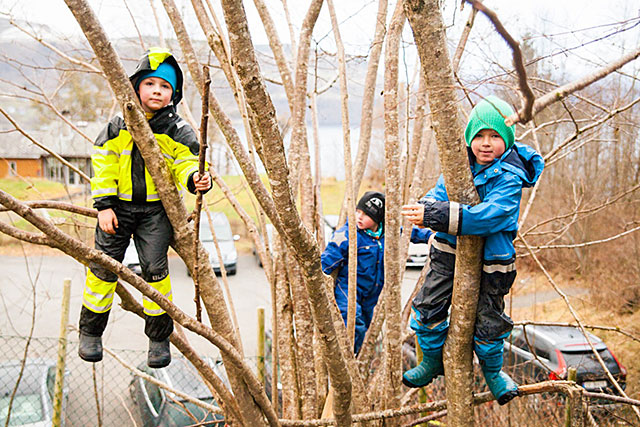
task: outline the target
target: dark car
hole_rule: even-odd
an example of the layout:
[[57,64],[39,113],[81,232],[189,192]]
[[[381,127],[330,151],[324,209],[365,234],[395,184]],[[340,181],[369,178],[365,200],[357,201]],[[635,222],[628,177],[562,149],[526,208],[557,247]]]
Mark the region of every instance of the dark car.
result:
[[[138,411],[144,427],[178,427],[195,425],[218,426],[224,426],[222,414],[214,414],[163,389],[154,384],[139,377],[134,377],[129,387],[132,398]],[[218,406],[211,392],[204,382],[194,366],[184,357],[173,358],[169,366],[165,368],[156,369],[148,368],[146,364],[139,366],[140,370],[177,390],[214,406]],[[227,383],[226,374],[220,363],[206,358],[207,363],[211,366],[215,373]]]
[[[545,380],[567,380],[568,368],[573,367],[577,370],[577,382],[588,391],[618,394],[593,352],[585,337],[579,329],[574,327],[530,325],[526,327],[526,339],[525,330],[522,326],[515,326],[510,337],[505,342],[504,365],[512,367],[516,380],[531,381],[535,382]],[[626,370],[602,340],[593,334],[588,333],[589,339],[611,373],[623,390],[626,385]]]
[[[53,407],[53,399],[56,369],[55,361],[44,359],[28,359],[25,363],[21,376],[21,361],[0,362],[0,426],[52,427]],[[65,411],[68,398],[68,390],[65,384],[63,391],[63,399],[61,425],[65,424]],[[11,402],[12,394],[19,379],[19,386]],[[68,376],[68,372],[65,372],[65,380]],[[7,425],[7,418],[10,413],[10,418]]]

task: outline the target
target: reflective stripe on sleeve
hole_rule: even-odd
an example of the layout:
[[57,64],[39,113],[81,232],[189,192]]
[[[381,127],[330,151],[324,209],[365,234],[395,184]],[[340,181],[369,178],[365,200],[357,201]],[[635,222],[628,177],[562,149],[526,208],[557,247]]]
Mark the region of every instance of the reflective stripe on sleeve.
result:
[[122,200],[130,201],[132,200],[132,196],[133,195],[129,194],[118,192],[118,198]]
[[113,195],[117,194],[117,189],[115,188],[106,188],[102,189],[96,189],[92,190],[92,197],[96,197],[108,195]]
[[459,227],[460,204],[456,202],[449,202],[449,217],[448,234],[455,236],[458,235]]
[[111,150],[96,148],[94,148],[94,154],[98,154],[106,156],[110,155],[119,156],[117,152]]

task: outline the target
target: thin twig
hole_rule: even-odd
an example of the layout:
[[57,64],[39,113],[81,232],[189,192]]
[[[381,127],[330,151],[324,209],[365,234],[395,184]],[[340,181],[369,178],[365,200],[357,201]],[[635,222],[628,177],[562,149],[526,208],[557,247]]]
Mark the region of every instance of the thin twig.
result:
[[[637,48],[592,73],[556,89],[538,98],[534,104],[532,114],[536,114],[548,106],[559,101],[567,96],[584,88],[614,72],[626,64],[636,59],[640,56],[640,48]],[[518,122],[522,116],[522,112],[518,111],[507,119],[512,124]]]
[[527,81],[527,77],[521,50],[519,44],[506,30],[495,12],[485,6],[479,0],[467,0],[467,2],[487,16],[494,26],[496,30],[508,44],[512,51],[513,62],[518,76],[518,81],[521,94],[524,97],[523,106],[516,114],[517,119],[513,119],[512,116],[505,119],[505,125],[510,126],[519,121],[525,123],[531,120],[535,96]]
[[[198,178],[201,179],[205,172],[205,156],[207,148],[207,132],[209,111],[208,110],[209,93],[211,81],[209,66],[203,65],[203,74],[204,78],[203,82],[202,101],[202,113],[200,131],[199,164],[198,173]],[[195,289],[194,301],[196,306],[196,319],[201,323],[201,314],[200,293],[198,272],[199,268],[198,247],[197,242],[199,238],[200,220],[200,216],[202,205],[203,193],[198,190],[196,198],[195,207],[193,214],[194,218],[194,249],[195,247],[193,274]]]

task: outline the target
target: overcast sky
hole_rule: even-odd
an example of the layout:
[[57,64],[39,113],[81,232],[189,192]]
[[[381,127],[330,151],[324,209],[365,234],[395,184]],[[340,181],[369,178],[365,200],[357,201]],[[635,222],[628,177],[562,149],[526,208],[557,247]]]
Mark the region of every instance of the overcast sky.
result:
[[[636,0],[538,0],[534,1],[486,0],[485,4],[496,12],[507,29],[520,42],[532,34],[531,42],[537,47],[538,54],[555,55],[548,63],[552,66],[566,68],[568,73],[581,73],[584,66],[595,67],[611,61],[627,51],[640,45],[640,3]],[[374,29],[377,0],[334,1],[347,53],[366,55]],[[0,0],[0,16],[9,16],[49,25],[54,31],[67,34],[80,34],[80,29],[63,0]],[[506,45],[495,33],[487,18],[480,16],[475,23],[462,66],[472,66],[488,59],[510,66],[510,51]],[[130,16],[125,6],[125,0],[89,0],[110,37],[137,36]],[[468,4],[461,13],[458,0],[445,0],[444,15],[451,41],[457,41],[470,10]],[[139,28],[145,35],[157,35],[157,29],[148,0],[126,0]],[[324,5],[314,33],[314,41],[327,51],[335,51],[327,9]],[[244,0],[254,44],[266,44],[267,40],[252,1]],[[289,35],[281,0],[265,0],[278,27],[279,34],[284,43],[288,43]],[[191,36],[195,38],[204,38],[188,0],[174,0],[181,10]],[[296,37],[309,1],[301,0],[287,0]],[[160,0],[153,0],[159,14],[164,34],[169,36],[171,29]],[[411,70],[415,61],[415,49],[407,49],[401,58]],[[407,43],[412,40],[410,27],[406,24],[403,38]],[[218,8],[219,18],[224,19],[217,0],[209,0]],[[388,20],[396,2],[390,1]],[[607,37],[622,28],[627,29],[614,37]],[[604,39],[596,43],[590,42],[599,38]]]
[[[534,1],[486,0],[485,4],[495,10],[509,31],[519,37],[526,33],[538,33],[544,28],[551,32],[571,31],[625,20],[640,16],[640,4],[635,0],[538,0]],[[80,30],[63,0],[0,0],[0,13],[9,13],[19,19],[25,19],[50,25],[58,31],[75,34]],[[358,1],[335,2],[345,41],[355,50],[360,46],[367,46],[373,30],[377,1],[362,0]],[[114,37],[122,35],[135,35],[128,12],[125,7],[125,0],[89,0],[110,35]],[[149,34],[155,33],[155,22],[151,13],[148,0],[128,0],[127,3],[142,30]],[[445,0],[445,16],[449,23],[455,23],[458,29],[468,14],[469,5],[463,12],[459,12],[459,0]],[[288,37],[281,0],[266,0],[282,38]],[[252,1],[244,1],[250,22],[255,23],[251,28],[254,39],[257,43],[266,43],[266,37],[258,20]],[[288,4],[296,32],[303,18],[308,1],[288,0]],[[176,0],[176,4],[183,5],[186,20],[190,25],[193,35],[203,36],[191,11],[190,0]],[[324,6],[314,35],[319,38],[330,31],[330,22]],[[153,1],[162,19],[164,28],[168,31],[169,25],[159,0]],[[583,35],[573,34],[577,41]],[[393,0],[390,5],[389,16],[394,5]],[[216,6],[219,1],[211,0]]]

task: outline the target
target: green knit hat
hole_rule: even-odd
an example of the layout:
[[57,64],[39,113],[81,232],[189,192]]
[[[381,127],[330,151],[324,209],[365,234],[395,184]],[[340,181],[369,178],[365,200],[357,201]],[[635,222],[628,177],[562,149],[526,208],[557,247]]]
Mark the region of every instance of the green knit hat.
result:
[[478,132],[484,129],[493,129],[501,136],[505,143],[505,151],[509,149],[514,144],[515,138],[515,125],[509,127],[505,123],[505,119],[513,114],[514,112],[510,105],[506,102],[494,96],[488,96],[480,102],[472,109],[465,132],[465,139],[468,146],[471,146],[471,142]]

